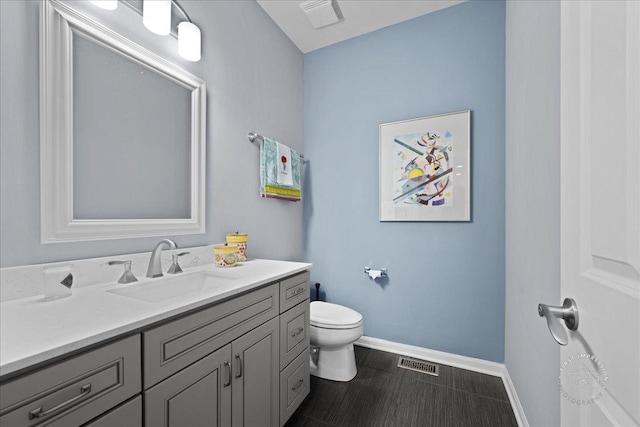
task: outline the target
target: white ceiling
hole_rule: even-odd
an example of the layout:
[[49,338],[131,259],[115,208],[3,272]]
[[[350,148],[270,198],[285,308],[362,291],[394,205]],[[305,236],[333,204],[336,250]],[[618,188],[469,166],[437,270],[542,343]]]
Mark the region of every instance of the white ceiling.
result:
[[337,0],[344,16],[344,21],[319,29],[314,29],[299,6],[302,1],[294,0],[256,0],[260,5],[301,51],[305,53],[395,24],[464,2],[465,0]]

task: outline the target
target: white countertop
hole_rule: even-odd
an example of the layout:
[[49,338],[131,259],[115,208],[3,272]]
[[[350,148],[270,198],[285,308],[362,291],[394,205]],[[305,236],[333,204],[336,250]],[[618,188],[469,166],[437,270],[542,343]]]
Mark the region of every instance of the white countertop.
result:
[[108,292],[110,290],[163,279],[142,279],[127,286],[113,282],[74,289],[71,296],[59,300],[44,302],[42,295],[8,301],[0,303],[0,377],[55,358],[70,352],[144,327],[168,318],[310,269],[313,264],[305,263],[254,259],[230,268],[216,268],[212,264],[186,269],[180,276],[192,273],[209,271],[230,280],[223,280],[221,285],[214,288],[188,293],[162,301],[148,302]]

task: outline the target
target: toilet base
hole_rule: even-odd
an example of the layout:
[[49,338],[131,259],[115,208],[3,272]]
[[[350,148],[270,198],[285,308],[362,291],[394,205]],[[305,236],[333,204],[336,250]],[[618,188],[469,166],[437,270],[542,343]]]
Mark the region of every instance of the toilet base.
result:
[[310,368],[311,375],[321,378],[336,381],[346,382],[351,380],[356,376],[357,370],[353,343],[350,343],[342,346],[328,347],[314,347],[311,353]]

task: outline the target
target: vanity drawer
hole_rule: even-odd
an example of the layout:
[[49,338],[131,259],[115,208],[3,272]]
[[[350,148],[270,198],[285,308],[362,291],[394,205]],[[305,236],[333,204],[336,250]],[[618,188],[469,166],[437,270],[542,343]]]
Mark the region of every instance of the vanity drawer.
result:
[[82,427],[142,427],[142,397],[139,395],[130,401],[109,412]]
[[308,348],[310,344],[309,327],[310,322],[309,315],[309,300],[307,299],[290,310],[284,313],[280,317],[280,369],[282,369],[297,357],[303,349]]
[[42,424],[61,426],[79,425],[83,424],[141,391],[141,353],[140,336],[136,335],[68,359],[0,385],[1,404],[0,413],[0,426],[32,426]]
[[308,271],[286,279],[280,282],[280,314],[290,309],[306,299],[310,299],[309,282],[309,273]]
[[286,368],[280,373],[280,424],[284,425],[298,407],[309,393],[310,389],[310,370],[309,363],[310,359],[309,352],[309,348],[307,348]]
[[147,389],[162,380],[184,368],[276,316],[279,312],[278,284],[271,285],[178,319],[143,333],[144,339],[144,388]]

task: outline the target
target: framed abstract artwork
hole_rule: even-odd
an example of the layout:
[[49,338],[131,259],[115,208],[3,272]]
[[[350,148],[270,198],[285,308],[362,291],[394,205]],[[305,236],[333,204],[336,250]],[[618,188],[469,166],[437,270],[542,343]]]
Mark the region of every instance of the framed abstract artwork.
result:
[[379,128],[379,221],[470,221],[470,110],[456,112],[383,124]]

